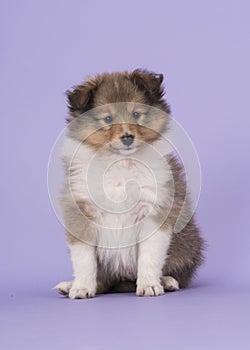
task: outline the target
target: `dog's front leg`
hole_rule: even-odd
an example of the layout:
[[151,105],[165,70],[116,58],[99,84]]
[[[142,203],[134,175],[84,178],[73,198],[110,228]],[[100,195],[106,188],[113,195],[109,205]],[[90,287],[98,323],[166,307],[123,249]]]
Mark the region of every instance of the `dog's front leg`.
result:
[[73,267],[73,271],[74,279],[72,286],[69,292],[69,297],[72,299],[83,298],[87,298],[94,297],[96,293],[97,281],[97,265],[95,247],[89,245],[80,241],[70,245],[70,254]]
[[156,296],[164,294],[164,289],[161,283],[162,268],[163,268],[165,261],[167,257],[167,252],[170,244],[171,238],[171,230],[167,231],[163,231],[159,230],[153,234],[143,242],[139,243],[138,257],[137,274],[137,285],[136,294],[139,296]]

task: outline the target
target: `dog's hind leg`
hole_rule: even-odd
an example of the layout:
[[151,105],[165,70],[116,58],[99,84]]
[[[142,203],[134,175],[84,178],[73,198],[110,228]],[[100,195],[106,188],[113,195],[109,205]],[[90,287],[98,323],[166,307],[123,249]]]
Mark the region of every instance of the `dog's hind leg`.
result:
[[69,281],[67,281],[61,282],[54,287],[53,289],[57,290],[58,293],[62,295],[67,296],[69,295],[69,292],[72,287],[73,283],[73,280]]
[[164,289],[164,290],[169,292],[171,291],[175,291],[179,290],[179,283],[176,279],[171,276],[162,276],[161,278],[161,282]]

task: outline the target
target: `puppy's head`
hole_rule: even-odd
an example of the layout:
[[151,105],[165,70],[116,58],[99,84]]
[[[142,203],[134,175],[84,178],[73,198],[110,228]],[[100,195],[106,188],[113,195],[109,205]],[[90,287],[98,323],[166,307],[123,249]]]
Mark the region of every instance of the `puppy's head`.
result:
[[133,72],[113,73],[109,74],[105,73],[93,78],[89,78],[82,84],[78,86],[72,91],[67,92],[70,115],[68,119],[70,136],[82,141],[87,145],[96,150],[102,148],[111,152],[123,154],[128,154],[133,153],[148,143],[151,143],[158,139],[162,133],[166,130],[169,119],[170,110],[168,105],[163,99],[164,92],[162,87],[163,75],[137,69]]

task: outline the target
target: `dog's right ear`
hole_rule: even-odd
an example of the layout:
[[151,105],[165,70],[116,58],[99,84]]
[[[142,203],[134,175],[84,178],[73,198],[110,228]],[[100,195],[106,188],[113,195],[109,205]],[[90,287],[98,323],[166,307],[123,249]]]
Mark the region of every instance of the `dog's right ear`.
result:
[[93,102],[93,98],[94,94],[97,89],[98,85],[97,79],[93,78],[89,78],[87,81],[82,84],[75,87],[74,90],[70,91],[70,90],[66,91],[66,93],[68,100],[68,106],[70,113],[71,117],[77,117],[82,114],[88,110],[92,108]]

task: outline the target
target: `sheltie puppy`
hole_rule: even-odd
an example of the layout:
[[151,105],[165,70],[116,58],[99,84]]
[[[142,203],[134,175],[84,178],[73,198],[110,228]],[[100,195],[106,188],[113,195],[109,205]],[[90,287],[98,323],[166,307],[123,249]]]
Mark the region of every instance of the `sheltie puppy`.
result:
[[[97,293],[134,291],[139,296],[160,296],[166,291],[174,291],[188,286],[197,268],[202,262],[203,241],[194,220],[190,207],[190,200],[187,193],[183,167],[174,154],[170,153],[165,157],[156,150],[155,145],[169,127],[170,115],[170,107],[163,98],[164,90],[162,85],[163,75],[138,69],[131,72],[106,73],[89,78],[82,84],[67,92],[69,111],[67,134],[62,157],[65,171],[65,181],[60,200],[66,230],[67,240],[73,267],[74,280],[60,283],[54,288],[60,293],[72,299],[94,297]],[[181,225],[179,230],[174,229],[178,220]]]

